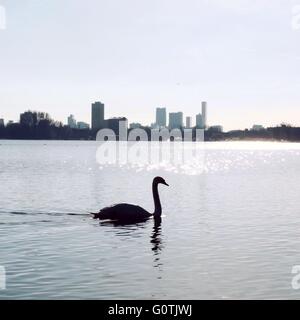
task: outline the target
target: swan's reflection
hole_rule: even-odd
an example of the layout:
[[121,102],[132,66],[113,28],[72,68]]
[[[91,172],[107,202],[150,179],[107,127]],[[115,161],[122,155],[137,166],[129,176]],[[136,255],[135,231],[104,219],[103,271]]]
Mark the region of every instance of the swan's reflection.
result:
[[117,236],[125,237],[128,236],[136,238],[142,237],[143,233],[139,231],[146,228],[144,223],[123,223],[111,221],[102,221],[98,224],[103,227],[109,227],[108,231],[112,232]]
[[151,239],[152,249],[154,256],[154,266],[155,268],[159,268],[161,272],[161,270],[162,264],[160,260],[160,255],[163,248],[161,237],[161,230],[162,232],[161,223],[161,218],[158,218],[154,219],[154,225],[151,237],[150,236]]
[[[104,226],[109,227],[109,231],[114,233],[117,236],[126,237],[130,237],[139,238],[144,236],[144,232],[140,232],[147,227],[148,223],[124,224],[116,222],[108,221],[104,221],[99,223],[100,226]],[[163,265],[160,259],[160,255],[162,251],[163,247],[162,240],[162,229],[161,225],[163,220],[159,217],[160,218],[150,219],[149,223],[154,223],[150,237],[151,249],[153,253],[154,260],[153,265],[154,268],[158,268],[160,272]]]

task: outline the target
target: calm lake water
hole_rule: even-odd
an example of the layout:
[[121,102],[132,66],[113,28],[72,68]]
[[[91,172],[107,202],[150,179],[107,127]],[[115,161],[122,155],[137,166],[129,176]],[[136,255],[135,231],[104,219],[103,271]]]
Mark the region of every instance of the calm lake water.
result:
[[[0,141],[0,265],[6,268],[6,290],[0,290],[0,299],[33,299],[106,299],[253,299],[300,298],[300,292],[292,288],[292,267],[300,264],[300,145],[281,143],[206,143],[201,162],[190,167],[184,165],[159,167],[101,166],[96,160],[97,142],[17,141]],[[104,225],[90,218],[87,213],[115,203],[124,202],[138,204],[152,212],[153,208],[151,189],[152,178],[157,175],[163,176],[169,184],[169,188],[161,186],[160,192],[163,209],[162,225],[155,227],[152,220],[139,225],[122,226]]]

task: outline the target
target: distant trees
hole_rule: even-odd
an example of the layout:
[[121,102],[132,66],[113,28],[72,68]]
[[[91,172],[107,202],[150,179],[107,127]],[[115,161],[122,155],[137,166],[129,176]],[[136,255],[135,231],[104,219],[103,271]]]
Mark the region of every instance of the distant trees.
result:
[[238,140],[270,140],[283,141],[300,142],[300,127],[293,127],[287,124],[282,124],[276,127],[272,127],[265,129],[257,131],[253,130],[237,130],[224,133],[216,132],[209,130],[205,132],[205,140],[210,141]]
[[283,125],[273,128],[268,128],[268,131],[271,131],[275,140],[283,140],[297,142],[295,141],[300,141],[300,128],[298,127],[292,127],[291,125],[285,124],[281,124]]
[[0,139],[12,139],[45,140],[76,140],[85,139],[87,140],[92,138],[92,134],[89,129],[72,129],[68,126],[64,126],[61,122],[55,122],[47,113],[41,112],[30,111],[26,111],[20,115],[20,123],[9,123],[4,127],[0,127]]

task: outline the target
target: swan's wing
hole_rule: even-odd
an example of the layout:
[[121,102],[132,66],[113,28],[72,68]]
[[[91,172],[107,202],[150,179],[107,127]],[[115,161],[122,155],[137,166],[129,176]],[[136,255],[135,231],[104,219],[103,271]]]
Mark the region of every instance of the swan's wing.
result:
[[98,214],[94,214],[94,218],[97,219],[104,220],[108,219],[112,220],[133,219],[147,217],[151,216],[150,215],[146,210],[139,206],[123,203],[122,204],[118,204],[108,207],[101,209]]

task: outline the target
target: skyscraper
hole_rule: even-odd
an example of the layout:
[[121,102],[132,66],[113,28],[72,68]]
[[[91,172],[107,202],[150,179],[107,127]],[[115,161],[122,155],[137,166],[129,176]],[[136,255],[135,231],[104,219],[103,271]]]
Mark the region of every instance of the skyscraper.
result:
[[0,121],[0,127],[3,127],[5,123],[4,124],[4,119],[1,118]]
[[207,125],[207,102],[202,102],[202,113],[203,125],[203,129],[206,129]]
[[204,129],[204,121],[203,116],[202,114],[198,114],[197,116],[196,114],[196,128],[199,129]]
[[179,129],[183,127],[183,114],[182,112],[178,112],[176,113],[169,113],[169,128],[170,130],[175,129]]
[[189,115],[187,118],[186,116],[186,128],[189,129],[190,129],[192,124],[191,125],[192,121],[192,119]]
[[156,111],[156,125],[160,127],[166,127],[166,108],[157,108]]
[[128,121],[126,117],[118,117],[116,118],[111,118],[106,120],[106,126],[107,128],[113,130],[117,137],[118,136],[120,135],[120,124],[122,127],[122,124],[124,129],[125,127],[127,131],[128,125]]
[[91,120],[92,124],[92,128],[93,130],[97,130],[101,129],[104,125],[104,104],[100,102],[96,102],[92,104],[92,118]]
[[71,114],[68,118],[68,126],[71,128],[76,128],[77,126],[76,120],[74,116],[74,115]]

